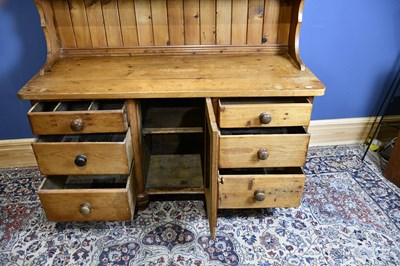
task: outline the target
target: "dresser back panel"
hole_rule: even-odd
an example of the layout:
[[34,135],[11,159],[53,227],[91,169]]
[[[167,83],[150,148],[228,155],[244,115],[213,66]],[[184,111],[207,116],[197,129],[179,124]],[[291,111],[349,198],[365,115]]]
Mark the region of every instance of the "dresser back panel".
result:
[[255,45],[264,46],[280,44],[288,45],[290,26],[292,15],[292,5],[290,0],[66,0],[35,0],[53,11],[54,15],[54,24],[60,40],[62,48],[108,48],[146,46],[216,45]]

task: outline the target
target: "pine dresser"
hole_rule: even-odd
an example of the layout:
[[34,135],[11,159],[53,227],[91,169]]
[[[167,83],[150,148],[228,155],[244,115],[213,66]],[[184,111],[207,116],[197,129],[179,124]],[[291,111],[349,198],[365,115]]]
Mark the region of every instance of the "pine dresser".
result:
[[46,64],[19,92],[19,97],[32,103],[28,115],[32,130],[38,137],[32,145],[41,174],[47,175],[38,192],[43,208],[50,221],[78,221],[131,220],[138,209],[145,208],[153,195],[196,195],[204,198],[211,234],[215,235],[218,211],[222,209],[248,208],[295,207],[300,204],[305,180],[302,168],[305,162],[310,136],[307,132],[314,96],[324,95],[325,87],[319,80],[301,61],[299,53],[299,37],[302,20],[304,1],[299,0],[57,0],[35,0],[47,42],[48,55]]

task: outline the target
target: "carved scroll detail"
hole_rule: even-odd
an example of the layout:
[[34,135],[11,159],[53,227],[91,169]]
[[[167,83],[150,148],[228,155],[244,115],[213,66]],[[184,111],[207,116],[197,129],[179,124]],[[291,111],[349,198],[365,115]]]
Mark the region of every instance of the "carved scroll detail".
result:
[[46,42],[47,48],[47,59],[45,65],[41,69],[39,73],[43,75],[46,70],[47,70],[56,62],[60,55],[61,44],[58,35],[57,30],[55,25],[54,14],[52,6],[51,1],[41,0],[34,0],[38,10],[40,16],[42,29],[45,35]]
[[301,59],[300,57],[299,46],[300,31],[302,24],[303,13],[304,5],[304,0],[296,0],[293,7],[291,25],[289,39],[289,53],[294,62],[299,69],[303,71],[305,70],[305,65]]

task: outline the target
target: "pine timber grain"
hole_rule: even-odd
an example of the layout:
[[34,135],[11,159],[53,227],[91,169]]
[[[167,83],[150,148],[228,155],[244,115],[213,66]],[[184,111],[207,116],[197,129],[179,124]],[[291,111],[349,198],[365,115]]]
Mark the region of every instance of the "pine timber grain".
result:
[[[38,194],[49,221],[108,221],[131,220],[134,214],[136,199],[133,183],[135,183],[131,174],[128,178],[125,188],[112,188],[90,189],[48,189],[44,187],[49,178],[44,179],[39,189]],[[81,214],[79,210],[82,203],[88,203],[92,206],[90,214],[86,215]]]
[[205,159],[206,163],[204,169],[204,187],[206,202],[207,210],[207,214],[209,222],[210,233],[211,237],[215,237],[215,232],[217,224],[217,214],[218,204],[217,200],[218,196],[218,185],[217,181],[218,177],[218,162],[219,136],[219,132],[214,111],[211,98],[206,98],[206,125],[207,133],[206,131],[205,152]]
[[[224,135],[220,137],[219,160],[219,168],[243,168],[290,167],[303,166],[305,162],[310,136],[309,134],[272,134],[268,135],[238,135],[228,136]],[[268,149],[269,157],[265,160],[259,160],[257,154],[258,150],[262,148]]]
[[[295,207],[299,206],[303,192],[305,180],[305,174],[283,174],[281,175],[219,175],[223,180],[223,184],[219,184],[218,199],[219,209],[230,208],[267,208],[276,207],[280,208]],[[264,189],[265,193],[265,200],[261,201],[256,201],[254,198],[254,192],[258,189]]]
[[[219,116],[218,114],[219,126],[222,128],[236,128],[259,127],[275,127],[298,126],[308,126],[311,117],[312,105],[306,98],[290,98],[289,98],[287,103],[286,100],[270,98],[264,100],[256,98],[255,100],[249,99],[238,101],[220,99],[219,104]],[[271,115],[271,122],[267,124],[262,124],[260,121],[260,115],[265,112]],[[289,101],[293,99],[293,103]]]
[[[128,130],[124,140],[120,142],[39,142],[38,138],[32,145],[40,171],[45,175],[66,175],[73,174],[77,175],[86,174],[129,174],[132,163],[132,143],[130,130]],[[84,155],[88,158],[85,166],[79,167],[75,165],[74,161],[77,155]]]
[[[93,57],[62,59],[52,67],[52,71],[42,76],[37,76],[27,83],[19,93],[20,98],[32,100],[39,99],[45,100],[76,99],[154,98],[161,97],[169,98],[176,97],[228,97],[234,95],[238,97],[287,96],[315,96],[324,94],[325,89],[322,83],[314,76],[310,70],[300,71],[295,67],[287,55],[257,55],[218,56],[194,56],[189,59],[185,57],[175,56],[143,57],[137,56],[133,61],[131,57]],[[81,94],[81,88],[85,88],[85,94]]]

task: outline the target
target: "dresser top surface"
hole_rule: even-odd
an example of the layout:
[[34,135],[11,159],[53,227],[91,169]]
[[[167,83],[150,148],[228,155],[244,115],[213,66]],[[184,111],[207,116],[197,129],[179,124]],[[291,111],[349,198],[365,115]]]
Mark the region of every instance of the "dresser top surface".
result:
[[155,98],[202,97],[224,97],[299,96],[315,96],[324,95],[325,87],[310,70],[300,71],[288,55],[250,54],[248,55],[204,55],[182,56],[157,55],[135,56],[109,56],[65,58],[60,59],[43,75],[37,75],[26,84],[19,92],[19,97],[23,99],[34,100],[87,99],[104,99]]

